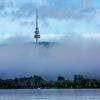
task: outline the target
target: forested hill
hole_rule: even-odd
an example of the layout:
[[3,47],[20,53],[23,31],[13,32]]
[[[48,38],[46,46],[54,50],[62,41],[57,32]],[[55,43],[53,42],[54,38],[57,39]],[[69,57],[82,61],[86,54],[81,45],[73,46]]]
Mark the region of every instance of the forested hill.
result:
[[67,88],[65,89],[70,88],[68,89],[73,88],[100,88],[100,80],[86,78],[81,75],[74,75],[74,76],[73,80],[68,80],[63,77],[64,76],[59,76],[58,75],[57,80],[49,81],[44,79],[40,76],[35,75],[31,77],[26,77],[11,79],[5,79],[7,80],[0,79],[0,88],[3,89],[35,89],[39,88],[43,89],[48,88],[48,89],[55,88]]

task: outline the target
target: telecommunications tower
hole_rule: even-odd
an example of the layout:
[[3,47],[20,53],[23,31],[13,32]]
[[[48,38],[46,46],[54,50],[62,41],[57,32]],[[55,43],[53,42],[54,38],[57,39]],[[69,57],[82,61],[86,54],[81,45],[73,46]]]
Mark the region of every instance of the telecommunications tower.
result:
[[34,38],[36,39],[36,43],[40,42],[39,41],[40,36],[39,32],[38,21],[38,10],[36,8],[36,25]]

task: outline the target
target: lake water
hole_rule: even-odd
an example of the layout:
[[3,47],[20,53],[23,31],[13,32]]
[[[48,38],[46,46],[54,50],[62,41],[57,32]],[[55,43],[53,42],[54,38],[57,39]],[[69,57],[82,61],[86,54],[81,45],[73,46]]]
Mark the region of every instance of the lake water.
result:
[[82,89],[84,90],[78,89],[10,89],[12,90],[7,89],[5,90],[1,89],[0,92],[0,100],[100,100],[100,89]]

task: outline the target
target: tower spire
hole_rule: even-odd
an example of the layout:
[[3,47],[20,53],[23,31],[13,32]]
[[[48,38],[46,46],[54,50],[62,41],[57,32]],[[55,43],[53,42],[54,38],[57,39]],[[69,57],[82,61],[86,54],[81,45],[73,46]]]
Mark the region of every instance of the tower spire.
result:
[[38,39],[40,38],[39,30],[38,23],[38,9],[36,9],[36,25],[34,38],[36,39],[36,43],[38,43]]

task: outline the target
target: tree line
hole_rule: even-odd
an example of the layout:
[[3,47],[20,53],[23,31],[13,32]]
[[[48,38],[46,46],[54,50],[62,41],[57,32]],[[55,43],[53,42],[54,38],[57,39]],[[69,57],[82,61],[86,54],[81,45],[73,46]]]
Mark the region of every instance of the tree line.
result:
[[58,76],[56,80],[55,81],[53,80],[49,81],[44,79],[40,76],[35,75],[31,77],[26,77],[11,79],[7,79],[3,80],[5,79],[0,79],[0,89],[35,89],[39,88],[46,89],[48,88],[49,89],[55,88],[60,89],[64,88],[66,89],[77,88],[75,89],[90,88],[100,88],[100,80],[94,79],[92,79],[86,78],[81,75],[74,75],[74,78],[71,80],[67,80],[62,76]]

